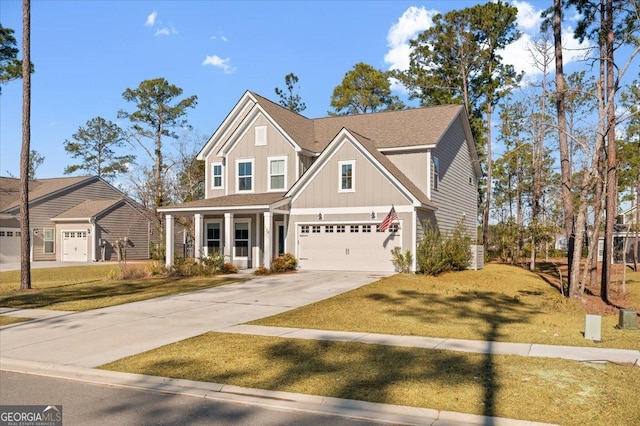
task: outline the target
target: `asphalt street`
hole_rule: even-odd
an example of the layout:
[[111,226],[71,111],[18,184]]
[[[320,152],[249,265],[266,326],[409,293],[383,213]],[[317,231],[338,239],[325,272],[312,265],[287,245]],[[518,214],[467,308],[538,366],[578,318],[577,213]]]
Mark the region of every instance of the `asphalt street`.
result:
[[243,404],[209,399],[115,386],[108,386],[76,381],[1,371],[0,376],[0,399],[3,405],[62,405],[64,426],[119,425],[151,425],[155,426],[172,425],[283,425],[313,425],[360,426],[389,424],[310,412],[268,409],[254,404]]

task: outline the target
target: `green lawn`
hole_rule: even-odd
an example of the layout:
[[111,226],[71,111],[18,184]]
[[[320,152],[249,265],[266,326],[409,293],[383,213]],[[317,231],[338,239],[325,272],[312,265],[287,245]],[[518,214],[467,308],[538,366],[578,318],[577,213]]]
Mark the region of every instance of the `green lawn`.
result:
[[[585,313],[581,302],[566,300],[556,290],[535,274],[514,266],[489,264],[482,271],[466,271],[434,277],[405,274],[395,275],[336,297],[272,317],[252,322],[259,325],[410,335],[450,338],[581,346],[640,349],[640,332],[614,328],[619,323],[617,314],[602,317],[602,343],[594,343],[583,338]],[[631,281],[626,285],[633,294],[640,293],[639,281]],[[633,297],[634,308],[640,309],[640,302]]]
[[[0,307],[23,308],[41,308],[57,310],[82,311],[116,305],[174,294],[199,290],[239,281],[238,277],[232,276],[148,278],[141,278],[117,280],[113,278],[121,273],[118,265],[93,265],[77,267],[47,268],[32,270],[32,290],[20,291],[20,271],[0,272]],[[129,265],[128,273],[133,276],[140,276],[146,274],[146,264]]]

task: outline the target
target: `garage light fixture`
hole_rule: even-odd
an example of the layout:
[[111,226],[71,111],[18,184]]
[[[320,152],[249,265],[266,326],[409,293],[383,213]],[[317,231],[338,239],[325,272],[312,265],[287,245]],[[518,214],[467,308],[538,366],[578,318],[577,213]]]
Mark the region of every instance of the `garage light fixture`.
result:
[[372,220],[375,219],[376,219],[376,215],[375,211],[372,211],[370,217]]
[[323,220],[323,215],[320,211],[318,214],[318,220]]

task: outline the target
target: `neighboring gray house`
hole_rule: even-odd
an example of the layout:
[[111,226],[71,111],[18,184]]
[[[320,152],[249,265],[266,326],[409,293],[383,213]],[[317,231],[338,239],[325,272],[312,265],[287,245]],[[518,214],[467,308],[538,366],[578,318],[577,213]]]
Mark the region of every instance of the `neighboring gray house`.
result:
[[[103,179],[94,177],[71,177],[33,180],[29,182],[29,193],[31,244],[31,261],[57,260],[62,261],[78,261],[117,260],[116,248],[120,245],[126,248],[126,258],[131,259],[148,259],[152,219],[139,204],[130,199]],[[19,179],[0,177],[0,262],[20,261],[20,230]]]
[[[477,238],[477,181],[481,172],[466,111],[463,106],[453,105],[356,115],[309,119],[251,92],[246,92],[205,145],[196,158],[206,163],[206,199],[159,208],[166,216],[167,265],[172,265],[174,254],[169,251],[175,238],[171,226],[177,215],[194,217],[196,239],[194,249],[196,257],[219,249],[240,268],[268,267],[275,256],[286,251],[295,255],[301,269],[393,271],[390,250],[396,246],[414,253],[414,271],[416,246],[423,234],[423,225],[426,219],[443,231],[451,230],[462,217],[473,242]],[[398,218],[389,229],[379,233],[379,225],[394,206]],[[481,247],[474,246],[473,252],[480,261],[471,267],[482,267]]]

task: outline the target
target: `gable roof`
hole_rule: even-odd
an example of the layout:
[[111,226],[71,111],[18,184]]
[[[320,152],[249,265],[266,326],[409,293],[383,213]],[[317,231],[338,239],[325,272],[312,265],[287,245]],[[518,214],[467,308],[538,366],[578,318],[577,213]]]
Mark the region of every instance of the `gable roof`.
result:
[[295,198],[299,192],[303,190],[307,185],[324,166],[344,141],[347,141],[356,147],[362,153],[363,157],[370,161],[381,173],[409,199],[417,206],[424,207],[435,210],[436,208],[423,191],[418,188],[404,173],[374,146],[371,140],[355,132],[350,131],[349,129],[343,128],[332,140],[323,151],[318,158],[296,183],[295,182],[285,196]]
[[[80,177],[74,177],[54,178],[29,180],[29,202],[32,203],[46,197],[51,196],[58,192],[82,183],[86,181],[100,179],[95,176],[84,176]],[[20,180],[16,178],[0,177],[0,211],[4,212],[19,206]]]
[[[226,145],[229,141],[225,139],[225,135],[230,135],[237,130],[243,120],[258,108],[270,117],[284,133],[291,143],[308,152],[317,155],[325,149],[342,128],[346,128],[368,138],[376,149],[381,150],[406,149],[429,146],[434,146],[438,143],[457,117],[466,113],[462,105],[445,105],[353,115],[335,116],[312,119],[307,118],[253,92],[247,91],[236,104],[233,109],[214,133],[197,156],[198,160],[204,160],[207,155],[217,147]],[[468,145],[475,152],[475,143],[471,140]],[[466,138],[472,137],[469,131]]]

